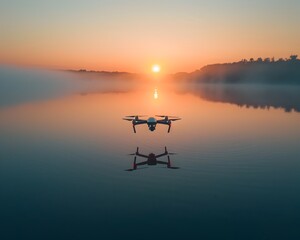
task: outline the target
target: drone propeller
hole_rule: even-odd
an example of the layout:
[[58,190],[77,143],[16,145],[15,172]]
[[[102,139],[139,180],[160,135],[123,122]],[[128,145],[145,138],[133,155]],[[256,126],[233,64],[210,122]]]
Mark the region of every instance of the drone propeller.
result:
[[159,115],[155,115],[158,117],[165,118],[165,120],[174,121],[181,120],[181,118],[174,116]]
[[132,121],[134,119],[122,118],[123,120]]
[[163,117],[174,118],[180,118],[176,116],[160,115],[154,115],[158,117],[162,117],[165,118]]
[[127,154],[133,156],[137,155],[137,154],[139,151],[139,147],[137,147],[137,149],[135,153]]

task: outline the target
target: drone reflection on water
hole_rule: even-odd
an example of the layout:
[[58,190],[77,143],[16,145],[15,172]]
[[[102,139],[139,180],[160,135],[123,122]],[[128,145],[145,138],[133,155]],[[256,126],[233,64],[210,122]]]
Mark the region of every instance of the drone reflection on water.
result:
[[[136,153],[128,154],[134,156],[133,167],[130,169],[125,170],[128,171],[132,171],[140,169],[145,168],[145,167],[140,168],[140,166],[149,165],[147,166],[163,165],[167,167],[169,169],[179,169],[179,167],[175,167],[171,165],[171,162],[170,155],[174,155],[177,153],[174,153],[168,152],[167,147],[165,147],[165,151],[163,153],[159,154],[150,153],[149,155],[145,155],[145,154],[139,152],[139,147],[137,147]],[[137,157],[144,158],[148,160],[146,160],[141,162],[137,162]],[[159,160],[157,159],[163,157],[167,157],[167,161]]]

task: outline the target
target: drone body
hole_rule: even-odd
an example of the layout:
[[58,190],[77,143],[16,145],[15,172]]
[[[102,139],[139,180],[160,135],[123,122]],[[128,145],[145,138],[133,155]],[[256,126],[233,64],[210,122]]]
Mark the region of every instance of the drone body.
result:
[[127,117],[122,119],[124,120],[131,121],[133,126],[133,130],[135,134],[136,133],[136,129],[135,127],[136,125],[147,124],[150,131],[154,131],[156,129],[156,125],[159,124],[168,125],[168,133],[170,132],[172,121],[182,120],[181,119],[181,118],[169,116],[159,115],[155,115],[160,118],[162,119],[157,119],[154,117],[150,117],[147,119],[142,119],[138,118],[143,116],[135,115],[132,116],[125,116]]

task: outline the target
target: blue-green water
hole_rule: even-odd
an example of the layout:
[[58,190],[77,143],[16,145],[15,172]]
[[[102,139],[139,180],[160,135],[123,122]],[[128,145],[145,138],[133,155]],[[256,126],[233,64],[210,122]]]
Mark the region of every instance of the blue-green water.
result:
[[[246,109],[248,96],[241,101],[233,97],[228,99],[228,91],[178,87],[171,88],[160,83],[147,84],[141,87],[123,87],[123,83],[115,84],[83,84],[64,76],[55,84],[53,79],[47,80],[47,86],[39,81],[46,77],[44,72],[33,81],[31,75],[16,74],[15,70],[1,69],[0,78],[2,101],[0,111],[0,239],[212,239],[300,239],[300,211],[300,114],[296,111],[286,112],[287,108],[298,108],[297,87],[277,86],[260,88],[255,99],[266,97],[261,104],[250,102]],[[181,116],[182,120],[174,123],[169,135],[165,126],[158,126],[156,132],[151,132],[144,126],[137,126],[137,135],[132,132],[131,124],[120,119],[128,114],[167,114]],[[165,147],[178,154],[171,156],[172,165],[180,169],[169,169],[162,165],[147,166],[136,171],[123,171],[132,167],[134,156],[128,156],[138,148],[140,152],[147,155],[151,153],[159,154],[164,152]],[[284,101],[279,98],[282,88],[285,93]],[[155,87],[159,99],[152,98]],[[272,91],[272,96],[258,94]],[[240,96],[245,96],[244,86]],[[278,97],[273,105],[275,92]],[[15,88],[10,85],[14,80]]]

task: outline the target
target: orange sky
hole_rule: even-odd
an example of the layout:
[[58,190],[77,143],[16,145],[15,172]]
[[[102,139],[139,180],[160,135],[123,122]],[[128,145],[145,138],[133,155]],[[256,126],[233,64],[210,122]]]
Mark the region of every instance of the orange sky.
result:
[[35,0],[28,1],[3,1],[0,10],[0,30],[1,34],[0,49],[0,62],[5,63],[34,65],[62,69],[80,69],[139,72],[149,72],[153,63],[160,64],[164,73],[170,73],[182,71],[192,71],[210,63],[238,61],[243,58],[258,57],[288,57],[292,54],[300,54],[300,33],[298,24],[300,20],[300,2],[295,0],[281,1],[262,0],[249,2],[244,0],[214,1],[209,2],[188,0],[184,1],[148,1],[144,0],[136,1],[121,0],[109,1],[53,1],[47,3]]

